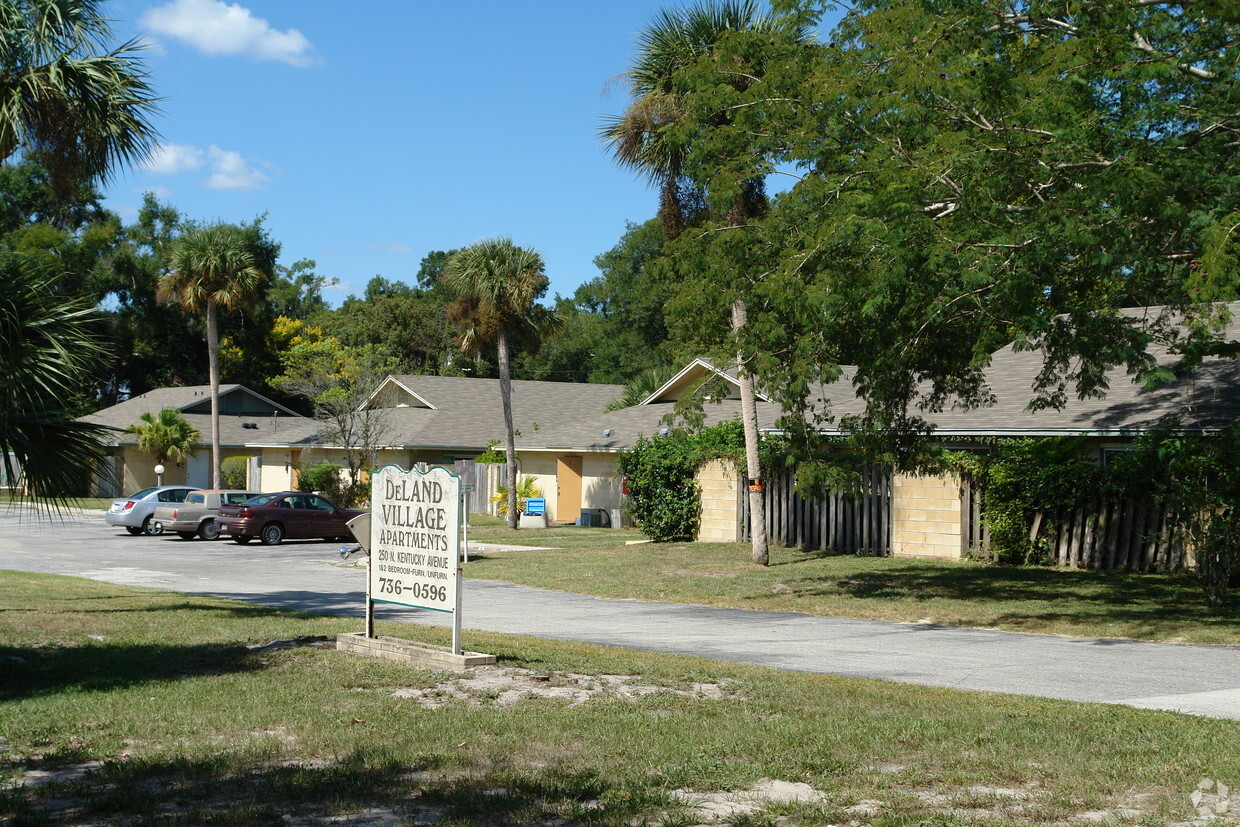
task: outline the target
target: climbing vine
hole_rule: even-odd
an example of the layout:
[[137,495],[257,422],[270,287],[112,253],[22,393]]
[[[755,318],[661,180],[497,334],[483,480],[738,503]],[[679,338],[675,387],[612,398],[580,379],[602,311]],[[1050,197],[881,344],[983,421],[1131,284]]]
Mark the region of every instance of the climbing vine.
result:
[[1049,550],[1041,536],[1053,514],[1104,500],[1150,498],[1164,506],[1182,539],[1195,555],[1197,574],[1209,601],[1219,606],[1227,601],[1229,578],[1240,569],[1240,473],[1240,422],[1213,434],[1187,433],[1173,420],[1135,439],[1131,449],[1115,453],[1105,468],[1092,461],[1080,438],[1006,439],[984,441],[984,451],[943,451],[941,466],[958,472],[984,490],[992,554],[1001,563],[1018,564],[1049,560]]

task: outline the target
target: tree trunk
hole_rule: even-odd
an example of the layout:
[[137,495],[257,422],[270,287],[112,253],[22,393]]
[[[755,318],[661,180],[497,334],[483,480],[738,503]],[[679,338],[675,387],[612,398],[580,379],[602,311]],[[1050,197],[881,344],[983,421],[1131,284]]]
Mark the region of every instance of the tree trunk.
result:
[[506,331],[501,328],[497,336],[497,355],[499,380],[505,429],[505,454],[508,514],[507,519],[509,529],[515,530],[518,524],[517,503],[517,474],[515,452],[515,439],[511,400],[512,387],[510,375],[509,354]]
[[[737,375],[740,388],[743,426],[744,430],[748,479],[760,479],[759,440],[756,407],[756,396],[753,377],[746,367],[744,356],[738,348],[737,359]],[[750,510],[750,532],[752,543],[752,562],[765,567],[769,564],[769,552],[766,529],[764,491],[748,491]],[[747,309],[744,300],[736,299],[732,308],[732,325],[734,333],[740,331],[747,323]]]
[[[206,308],[206,320],[209,366],[209,378],[211,393],[211,439],[212,461],[212,487],[216,489],[221,488],[220,458],[219,411],[219,390],[218,337],[216,305],[212,302],[208,302]],[[252,482],[252,487],[261,487]]]

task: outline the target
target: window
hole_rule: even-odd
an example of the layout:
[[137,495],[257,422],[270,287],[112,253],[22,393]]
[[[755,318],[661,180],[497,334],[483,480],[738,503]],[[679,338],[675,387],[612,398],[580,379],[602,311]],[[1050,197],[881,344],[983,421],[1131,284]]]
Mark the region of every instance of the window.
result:
[[1107,467],[1116,460],[1119,455],[1133,451],[1136,448],[1129,446],[1124,447],[1106,447],[1102,448],[1101,457],[1101,463],[1103,468]]

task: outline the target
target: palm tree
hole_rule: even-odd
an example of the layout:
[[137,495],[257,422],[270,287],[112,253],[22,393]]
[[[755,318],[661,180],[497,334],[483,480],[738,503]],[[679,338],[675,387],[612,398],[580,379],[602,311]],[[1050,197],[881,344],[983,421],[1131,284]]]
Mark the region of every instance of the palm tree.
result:
[[518,517],[514,428],[511,403],[510,346],[520,342],[528,352],[535,352],[543,339],[563,326],[563,319],[553,311],[535,303],[546,293],[549,285],[542,256],[534,251],[515,246],[510,238],[498,237],[484,240],[454,253],[444,266],[440,281],[458,297],[449,313],[461,329],[461,350],[474,353],[492,343],[496,347],[501,398],[505,429],[505,482],[508,492],[508,527],[516,530]]
[[[708,54],[730,32],[768,33],[783,30],[785,24],[776,19],[762,15],[755,0],[722,0],[660,13],[638,37],[638,55],[628,76],[633,101],[622,115],[607,120],[599,132],[622,166],[632,168],[660,187],[659,216],[670,239],[678,236],[684,227],[686,197],[694,194],[684,172],[689,146],[673,138],[669,130],[687,117],[686,102],[676,85],[676,75]],[[738,350],[737,361],[749,478],[760,478],[755,386],[743,352]],[[761,566],[769,563],[763,493],[750,490],[752,560]],[[765,202],[760,178],[748,182],[729,210],[729,225],[742,226],[760,210]],[[747,324],[747,307],[742,295],[733,301],[731,321],[734,334]],[[804,40],[808,33],[800,28],[790,30],[793,36]],[[733,82],[747,82],[739,73]]]
[[670,381],[677,374],[677,370],[671,366],[658,366],[644,370],[630,379],[621,395],[607,403],[604,412],[615,412],[641,403]]
[[255,257],[246,234],[236,225],[218,223],[191,229],[174,242],[169,260],[169,271],[160,280],[157,296],[161,301],[174,300],[189,312],[205,312],[206,322],[211,402],[212,487],[220,488],[220,471],[218,334],[217,313],[220,308],[231,311],[239,309],[254,294],[268,278],[255,264]]
[[130,425],[124,432],[138,436],[139,448],[155,455],[156,465],[162,465],[169,460],[179,462],[194,451],[201,436],[199,430],[185,420],[176,408],[163,408],[157,415],[146,411],[139,416],[141,424]]
[[54,288],[55,278],[41,275],[29,261],[7,254],[0,256],[0,459],[10,480],[24,478],[25,494],[63,506],[72,494],[81,493],[94,473],[98,473],[107,451],[103,444],[108,429],[75,420],[65,401],[81,389],[81,382],[106,355],[101,336],[100,315],[91,302],[58,294]]
[[19,152],[37,157],[52,172],[54,182],[63,187],[85,180],[106,180],[114,167],[140,161],[148,155],[158,135],[151,122],[157,103],[138,55],[143,48],[132,40],[111,49],[112,33],[108,22],[99,12],[99,0],[0,0],[0,162]]

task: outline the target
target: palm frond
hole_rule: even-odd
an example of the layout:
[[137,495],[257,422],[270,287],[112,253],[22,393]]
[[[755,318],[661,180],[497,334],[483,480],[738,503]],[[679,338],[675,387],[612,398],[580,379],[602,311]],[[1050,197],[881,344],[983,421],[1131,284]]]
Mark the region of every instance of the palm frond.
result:
[[53,182],[62,187],[81,180],[107,180],[117,167],[135,163],[148,156],[159,136],[153,124],[158,102],[141,59],[144,46],[134,39],[109,49],[112,40],[109,22],[99,14],[99,4],[90,0],[8,0],[0,4],[0,118],[0,161],[22,148],[38,153],[53,175]]
[[108,429],[74,420],[63,403],[107,354],[101,339],[101,316],[86,300],[58,295],[52,289],[53,280],[41,272],[30,260],[10,255],[0,256],[0,454],[10,475],[16,470],[10,455],[22,469],[27,494],[61,504],[86,488],[92,475],[98,473],[107,449],[105,442]]
[[264,284],[268,277],[255,265],[255,258],[246,235],[237,225],[216,223],[188,231],[174,242],[169,259],[169,270],[160,281],[156,297],[164,301],[175,301],[187,310],[200,311],[209,303],[230,310],[237,309]]

